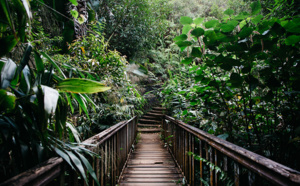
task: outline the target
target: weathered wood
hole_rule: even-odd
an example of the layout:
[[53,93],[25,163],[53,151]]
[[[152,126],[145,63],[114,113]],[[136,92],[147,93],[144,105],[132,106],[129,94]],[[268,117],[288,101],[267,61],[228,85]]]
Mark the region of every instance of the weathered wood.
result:
[[141,133],[141,138],[136,146],[135,144],[134,152],[130,156],[126,168],[121,176],[120,185],[129,184],[133,185],[134,183],[139,184],[147,183],[148,185],[152,183],[160,184],[163,183],[171,183],[180,182],[183,176],[178,168],[176,168],[176,165],[172,157],[168,152],[164,144],[159,137],[159,133]]
[[[230,158],[235,162],[243,166],[249,170],[252,171],[271,183],[279,185],[300,185],[300,172],[299,172],[269,159],[257,154],[240,147],[222,139],[207,133],[199,129],[184,123],[173,118],[169,116],[164,116],[165,119],[169,121],[169,124],[177,125],[180,129],[178,130],[186,131],[192,134],[200,139],[200,141],[203,141],[212,148],[217,150],[222,154]],[[207,147],[206,150],[206,157],[209,161],[213,163],[214,158],[209,158]],[[180,149],[176,150],[180,152]],[[182,138],[179,136],[180,140]],[[209,181],[213,181],[213,179]],[[200,172],[201,175],[201,169]]]

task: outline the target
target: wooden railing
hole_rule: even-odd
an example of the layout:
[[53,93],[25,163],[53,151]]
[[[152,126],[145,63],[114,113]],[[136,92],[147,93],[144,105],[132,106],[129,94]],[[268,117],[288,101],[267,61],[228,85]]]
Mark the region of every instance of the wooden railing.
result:
[[[94,136],[84,141],[83,144],[94,144],[94,147],[89,149],[99,154],[100,158],[89,159],[95,171],[101,185],[116,185],[120,175],[123,170],[129,154],[132,148],[131,147],[135,140],[137,133],[137,118],[135,117],[130,120],[121,122]],[[57,158],[52,158],[45,162],[2,183],[0,185],[17,185],[15,186],[24,185],[31,185],[29,186],[38,185],[86,185],[83,180],[79,178],[77,172],[69,168],[62,158]],[[90,181],[89,185],[95,185],[94,181],[91,177],[89,180]]]
[[199,129],[177,120],[169,116],[165,116],[163,122],[163,136],[168,147],[176,162],[184,174],[185,178],[190,185],[203,185],[205,181],[210,185],[224,185],[231,182],[237,186],[242,185],[300,185],[300,172],[292,169],[259,155],[219,138],[205,132]]

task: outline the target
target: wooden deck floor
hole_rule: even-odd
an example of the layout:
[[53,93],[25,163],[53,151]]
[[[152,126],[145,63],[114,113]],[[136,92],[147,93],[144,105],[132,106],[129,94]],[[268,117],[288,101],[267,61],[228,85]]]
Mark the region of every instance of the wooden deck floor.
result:
[[166,186],[181,185],[182,175],[180,171],[177,167],[171,155],[165,147],[163,143],[160,139],[159,133],[140,133],[140,139],[135,148],[128,161],[127,167],[125,169],[121,179],[120,186]]

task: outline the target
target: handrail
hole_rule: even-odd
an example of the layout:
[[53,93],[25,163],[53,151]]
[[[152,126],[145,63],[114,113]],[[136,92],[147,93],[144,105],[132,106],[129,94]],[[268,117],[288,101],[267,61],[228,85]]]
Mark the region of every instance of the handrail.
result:
[[[246,183],[250,185],[259,185],[266,182],[278,185],[300,185],[300,172],[297,171],[257,154],[240,147],[222,139],[207,133],[199,129],[175,119],[165,114],[163,122],[163,132],[165,138],[169,137],[167,141],[169,144],[170,142],[169,149],[174,156],[177,162],[184,173],[185,177],[190,185],[202,185],[202,182],[205,178],[205,172],[210,176],[205,179],[209,180],[210,185],[223,185],[219,178],[220,178],[220,173],[219,168],[229,177],[233,177],[234,179],[235,185],[243,185]],[[192,152],[189,154],[200,154],[201,159],[199,165],[195,165],[196,163],[194,155],[188,155],[188,152]],[[196,182],[195,174],[198,170],[199,172],[201,181]],[[210,163],[204,162],[209,161]]]
[[[116,185],[118,181],[118,177],[123,169],[132,145],[134,143],[137,133],[137,116],[127,121],[123,121],[86,140],[82,144],[94,144],[95,146],[88,148],[101,156],[99,159],[93,158],[95,159],[90,158],[89,161],[96,171],[95,171],[101,185]],[[8,185],[45,185],[49,184],[62,185],[68,184],[69,185],[85,185],[82,179],[78,179],[78,176],[75,170],[71,170],[64,162],[62,158],[54,157],[40,164],[35,167],[24,172],[0,184],[1,186]],[[94,180],[90,179],[90,185],[94,185]],[[68,174],[64,174],[66,170]]]

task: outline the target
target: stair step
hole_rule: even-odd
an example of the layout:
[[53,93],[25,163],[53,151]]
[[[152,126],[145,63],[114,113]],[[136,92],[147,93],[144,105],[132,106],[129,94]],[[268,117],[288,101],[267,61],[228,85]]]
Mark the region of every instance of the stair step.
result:
[[152,133],[161,132],[161,129],[160,128],[152,129],[142,129],[138,128],[138,132],[147,133]]
[[163,111],[151,110],[150,112],[154,113],[163,114]]
[[143,119],[139,119],[139,122],[142,123],[160,123],[160,121],[155,120]]
[[149,116],[153,116],[160,117],[164,116],[164,114],[152,113],[154,112],[149,112],[145,115]]
[[152,116],[148,116],[144,115],[144,117],[143,115],[141,119],[145,119],[156,120],[161,120],[161,118],[160,117]]
[[150,124],[138,124],[138,127],[151,127],[156,128],[154,127],[159,127],[162,125]]

